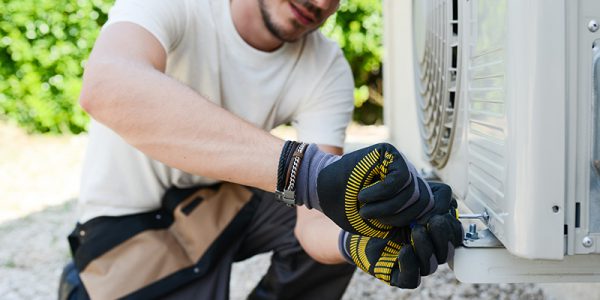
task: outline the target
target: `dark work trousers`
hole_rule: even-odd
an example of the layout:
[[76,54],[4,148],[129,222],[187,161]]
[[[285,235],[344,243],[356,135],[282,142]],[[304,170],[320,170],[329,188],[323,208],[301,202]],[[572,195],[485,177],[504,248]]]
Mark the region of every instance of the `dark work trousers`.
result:
[[355,267],[349,264],[335,265],[324,265],[315,261],[304,252],[294,235],[293,230],[296,220],[296,209],[288,207],[274,200],[274,194],[257,191],[261,196],[261,201],[246,234],[243,239],[224,256],[219,266],[204,278],[176,292],[166,299],[228,299],[231,264],[236,261],[240,261],[261,253],[273,251],[270,268],[247,299],[339,299],[343,294],[353,274]]
[[183,287],[169,295],[164,299],[204,299],[217,300],[229,298],[229,287],[231,267],[233,262],[241,261],[258,254],[273,251],[270,268],[247,298],[250,299],[341,299],[356,267],[348,264],[332,265],[324,265],[315,261],[304,252],[296,238],[293,231],[296,220],[296,209],[285,206],[274,199],[274,194],[260,191],[255,191],[261,198],[250,224],[247,228],[245,234],[221,256],[220,261],[215,268],[198,280]]

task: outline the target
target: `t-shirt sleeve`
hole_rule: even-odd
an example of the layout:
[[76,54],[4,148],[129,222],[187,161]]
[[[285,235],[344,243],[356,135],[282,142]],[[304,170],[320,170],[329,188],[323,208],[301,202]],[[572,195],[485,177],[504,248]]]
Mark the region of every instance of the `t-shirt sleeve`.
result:
[[320,144],[343,147],[346,134],[346,129],[351,119],[354,106],[354,81],[350,67],[340,50],[333,61],[329,68],[324,74],[309,100],[302,104],[292,123],[297,131],[299,141]]
[[187,17],[187,13],[185,0],[117,0],[109,12],[109,17],[103,28],[119,22],[130,22],[139,25],[154,35],[157,40],[161,43],[167,53],[171,51],[180,41],[186,27]]

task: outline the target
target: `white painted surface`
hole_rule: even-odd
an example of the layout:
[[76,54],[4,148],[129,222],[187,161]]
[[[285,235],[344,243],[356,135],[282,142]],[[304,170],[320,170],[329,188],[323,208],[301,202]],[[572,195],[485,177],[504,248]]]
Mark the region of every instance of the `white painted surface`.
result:
[[[454,144],[448,164],[436,173],[453,188],[456,195],[468,209],[478,213],[485,209],[491,214],[489,227],[511,254],[525,260],[501,260],[507,269],[540,266],[547,267],[548,274],[531,274],[543,281],[568,280],[563,272],[582,275],[575,268],[581,261],[590,263],[587,267],[594,269],[596,259],[562,258],[578,253],[599,252],[600,234],[590,234],[588,209],[589,193],[590,119],[590,73],[591,41],[600,37],[600,33],[590,33],[585,26],[591,18],[600,18],[600,2],[592,0],[571,1],[557,0],[472,0],[460,2],[462,58],[456,131]],[[384,83],[386,98],[386,123],[390,128],[390,138],[419,168],[431,168],[423,156],[417,114],[415,60],[423,50],[420,44],[413,46],[413,23],[421,12],[444,0],[421,1],[413,8],[414,1],[385,1],[385,58]],[[575,228],[575,202],[581,202],[581,227]],[[587,235],[594,239],[594,247],[584,248],[580,240]],[[495,253],[474,256],[480,260],[496,260]],[[544,259],[553,261],[539,261],[530,259]]]

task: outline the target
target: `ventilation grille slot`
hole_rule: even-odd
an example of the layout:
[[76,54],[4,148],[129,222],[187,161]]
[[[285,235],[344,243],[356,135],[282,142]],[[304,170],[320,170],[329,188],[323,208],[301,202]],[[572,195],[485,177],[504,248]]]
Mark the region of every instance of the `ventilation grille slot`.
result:
[[437,168],[443,168],[447,162],[449,157],[455,130],[460,72],[459,68],[461,55],[460,42],[461,25],[459,15],[458,0],[421,0],[413,2],[415,9],[415,17],[414,30],[415,46],[419,61],[416,65],[416,70],[418,81],[417,86],[418,110],[425,153],[431,164]]

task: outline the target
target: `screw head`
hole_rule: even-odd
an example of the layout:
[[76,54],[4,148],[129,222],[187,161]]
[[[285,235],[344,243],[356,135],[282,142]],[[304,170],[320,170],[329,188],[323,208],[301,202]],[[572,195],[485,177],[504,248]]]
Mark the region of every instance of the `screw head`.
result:
[[586,236],[587,237],[584,237],[582,241],[582,245],[587,248],[591,247],[593,245],[593,241],[590,237]]
[[469,230],[465,235],[467,239],[472,240],[476,240],[480,238],[478,238],[477,227],[475,223],[471,223],[473,224],[469,224]]
[[474,223],[470,224],[469,225],[469,232],[472,233],[476,233],[477,231],[477,225]]
[[595,20],[591,20],[588,24],[588,28],[590,32],[596,32],[600,28],[600,24]]

